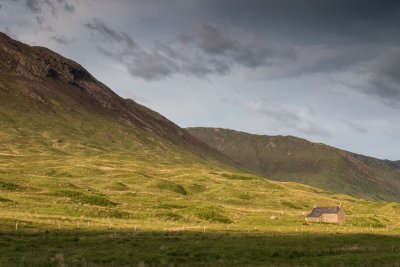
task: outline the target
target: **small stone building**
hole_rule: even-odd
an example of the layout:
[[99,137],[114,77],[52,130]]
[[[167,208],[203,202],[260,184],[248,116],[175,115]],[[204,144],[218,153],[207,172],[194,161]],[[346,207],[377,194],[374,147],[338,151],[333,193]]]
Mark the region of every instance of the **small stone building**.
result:
[[337,223],[341,224],[345,223],[345,215],[343,207],[339,206],[333,207],[335,206],[327,206],[325,207],[314,207],[311,213],[306,216],[306,221],[311,222],[318,222]]

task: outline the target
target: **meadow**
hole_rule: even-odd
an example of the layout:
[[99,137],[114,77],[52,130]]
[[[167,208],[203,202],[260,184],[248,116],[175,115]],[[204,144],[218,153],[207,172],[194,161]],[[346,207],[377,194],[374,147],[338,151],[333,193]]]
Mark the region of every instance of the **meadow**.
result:
[[[0,54],[0,91],[0,266],[269,266],[322,266],[396,266],[400,261],[400,204],[393,202],[374,202],[347,195],[338,194],[292,182],[277,182],[249,173],[231,160],[201,142],[159,114],[129,100],[120,98],[76,64],[43,48],[32,48],[6,39],[1,42],[7,49]],[[304,217],[316,205],[342,205],[346,213],[345,225],[306,223]],[[335,172],[341,169],[335,164]]]
[[[400,260],[400,203],[372,202],[350,196],[337,194],[299,184],[276,182],[238,171],[228,171],[223,167],[199,161],[195,164],[181,159],[175,164],[173,158],[155,163],[147,158],[140,158],[134,153],[103,153],[86,151],[84,156],[29,155],[29,157],[4,155],[0,156],[2,167],[0,174],[0,266],[258,266],[311,266],[316,265],[337,266],[395,266]],[[345,207],[347,222],[343,225],[319,223],[305,223],[304,216],[316,205],[341,205]]]

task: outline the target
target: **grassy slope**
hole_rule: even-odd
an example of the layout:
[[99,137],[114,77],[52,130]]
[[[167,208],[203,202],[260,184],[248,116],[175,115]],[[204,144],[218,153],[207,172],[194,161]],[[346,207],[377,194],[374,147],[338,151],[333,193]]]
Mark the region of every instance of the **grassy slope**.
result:
[[368,199],[393,200],[399,200],[400,192],[400,169],[394,162],[384,161],[355,154],[321,144],[312,143],[300,138],[279,136],[260,136],[224,129],[202,128],[193,128],[188,131],[209,145],[217,149],[251,171],[279,181],[295,181],[328,190],[361,197]]
[[[0,152],[0,233],[2,237],[0,244],[0,265],[33,264],[37,265],[88,264],[114,266],[143,263],[150,264],[231,265],[233,260],[236,265],[279,264],[334,264],[343,261],[362,265],[365,260],[393,262],[397,257],[398,231],[400,215],[400,205],[395,203],[374,203],[293,183],[281,183],[227,169],[222,165],[186,150],[138,128],[123,127],[112,118],[83,110],[79,114],[64,112],[59,117],[24,104],[12,107],[15,103],[7,101],[0,106]],[[337,205],[339,202],[346,207],[347,225],[341,226],[318,224],[304,225],[304,215],[315,205]],[[371,238],[376,240],[374,244],[369,243]],[[19,228],[15,232],[16,221]],[[320,243],[326,244],[322,250]]]
[[[65,266],[95,266],[100,265],[113,266],[147,264],[226,265],[316,263],[324,264],[342,262],[363,264],[366,256],[371,261],[384,260],[388,263],[396,261],[400,208],[400,204],[370,202],[343,195],[334,194],[299,184],[273,182],[257,176],[243,173],[218,161],[219,156],[188,137],[182,143],[177,143],[184,134],[171,135],[175,130],[157,132],[156,123],[149,129],[137,124],[127,123],[114,114],[95,106],[83,104],[66,92],[75,89],[48,79],[30,81],[1,71],[0,81],[0,266]],[[315,204],[336,206],[339,202],[346,207],[347,224],[342,226],[319,224],[304,224],[304,215]],[[371,237],[375,240],[374,244],[367,242]],[[332,238],[338,242],[329,243]],[[320,247],[321,241],[326,247]]]

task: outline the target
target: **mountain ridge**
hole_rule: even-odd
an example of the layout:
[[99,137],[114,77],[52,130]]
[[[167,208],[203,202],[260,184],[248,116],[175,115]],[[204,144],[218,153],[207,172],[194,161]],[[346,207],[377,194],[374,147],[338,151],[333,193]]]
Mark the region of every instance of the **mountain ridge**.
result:
[[199,127],[197,128],[186,128],[189,132],[221,152],[252,172],[279,181],[289,181],[298,182],[328,190],[376,200],[399,200],[400,186],[400,166],[397,161],[382,160],[342,150],[325,144],[309,142],[305,139],[289,136],[279,136],[257,135],[227,129]]

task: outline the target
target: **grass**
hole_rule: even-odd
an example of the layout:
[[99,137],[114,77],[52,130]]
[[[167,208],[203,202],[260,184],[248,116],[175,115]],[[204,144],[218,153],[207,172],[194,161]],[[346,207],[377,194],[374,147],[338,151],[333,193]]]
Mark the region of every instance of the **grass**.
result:
[[[10,89],[0,91],[0,266],[169,266],[173,265],[192,266],[315,265],[394,265],[399,262],[400,204],[388,202],[374,202],[321,190],[295,183],[276,182],[242,172],[186,144],[176,143],[139,127],[133,127],[114,116],[90,109],[63,95],[50,83],[39,84],[45,92],[53,94],[45,107],[22,92],[41,92],[34,83],[11,79],[2,79],[2,87]],[[340,205],[344,206],[346,214],[346,225],[305,224],[304,217],[314,205]]]
[[250,232],[223,229],[217,230],[195,231],[191,230],[183,231],[150,231],[137,229],[114,229],[92,230],[85,229],[65,230],[31,231],[27,229],[19,231],[5,231],[1,232],[0,251],[0,266],[7,266],[217,266],[312,266],[316,265],[331,266],[391,266],[400,259],[399,252],[399,245],[400,237],[382,234],[353,234],[331,233],[327,234],[315,233],[288,233],[272,232],[266,233],[254,231]]
[[[394,162],[386,161],[351,153],[325,145],[310,142],[303,139],[289,136],[261,136],[226,129],[206,128],[189,128],[188,131],[212,147],[220,151],[254,173],[279,181],[290,181],[305,184],[333,192],[351,195],[371,200],[394,201],[400,201],[400,191],[399,168]],[[227,177],[229,179],[240,179],[240,175]],[[378,182],[375,177],[380,177]]]
[[[27,186],[22,190],[3,190],[1,197],[7,201],[0,201],[0,266],[152,266],[167,265],[190,266],[264,266],[321,265],[328,266],[347,265],[351,266],[376,265],[392,265],[399,261],[400,221],[400,203],[372,202],[343,195],[334,194],[295,183],[280,183],[253,176],[249,179],[227,179],[225,175],[249,177],[245,175],[216,168],[210,173],[211,166],[203,165],[168,164],[155,166],[138,162],[136,157],[114,153],[88,157],[42,157],[33,164],[31,158],[25,163],[22,159],[7,168],[2,168],[2,182]],[[346,208],[346,225],[305,223],[304,216],[315,205],[336,205],[340,203]],[[55,168],[77,175],[72,177],[46,175],[46,165]],[[104,172],[100,172],[90,166],[99,166]],[[80,174],[85,165],[85,175]],[[18,230],[14,229],[18,222]]]

